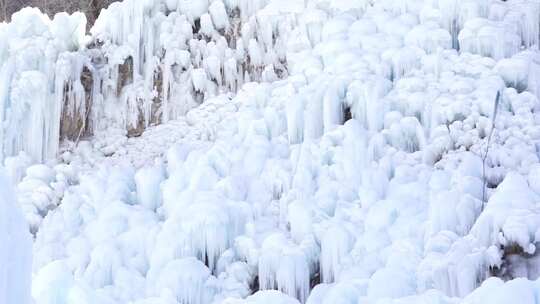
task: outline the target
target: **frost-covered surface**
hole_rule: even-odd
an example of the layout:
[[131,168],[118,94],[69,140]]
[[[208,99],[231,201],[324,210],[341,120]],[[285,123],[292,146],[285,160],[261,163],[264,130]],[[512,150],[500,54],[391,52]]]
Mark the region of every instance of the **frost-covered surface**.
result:
[[[33,294],[36,303],[135,303],[139,304],[190,303],[310,303],[537,303],[539,298],[540,188],[540,103],[539,2],[535,0],[341,1],[250,1],[123,1],[105,10],[92,31],[93,43],[64,58],[92,58],[91,81],[103,80],[91,101],[93,138],[75,143],[66,142],[59,159],[40,166],[34,162],[47,156],[25,148],[8,150],[5,162],[9,174],[18,184],[19,199],[35,235]],[[139,137],[126,138],[126,133],[155,124]],[[73,89],[68,105],[79,98],[80,89]],[[73,88],[84,84],[75,78]]]

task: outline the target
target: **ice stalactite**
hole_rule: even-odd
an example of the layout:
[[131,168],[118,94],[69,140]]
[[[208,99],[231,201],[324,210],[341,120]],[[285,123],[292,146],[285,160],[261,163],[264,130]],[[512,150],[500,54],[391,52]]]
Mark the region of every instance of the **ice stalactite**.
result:
[[60,140],[67,139],[75,141],[94,133],[91,124],[93,103],[100,104],[94,100],[95,94],[100,90],[94,86],[99,82],[93,80],[97,76],[89,58],[78,53],[64,53],[59,56],[56,67],[55,90],[56,103],[62,105],[61,113],[55,115],[60,115],[60,127],[56,129],[59,133],[54,135],[54,145],[58,146]]
[[261,255],[258,262],[259,280],[259,286],[261,290],[269,290],[274,289],[279,290],[292,297],[299,299],[301,303],[305,303],[310,290],[311,262],[307,253],[302,247],[292,244],[283,234],[277,233],[268,236],[264,241],[261,248]]
[[441,15],[441,21],[442,25],[450,34],[451,40],[451,44],[452,48],[457,49],[459,48],[458,40],[457,38],[460,28],[459,29],[460,23],[459,25],[458,12],[459,8],[457,0],[441,0],[438,4]]
[[335,225],[327,230],[321,240],[321,248],[320,263],[322,282],[327,283],[331,283],[337,280],[341,269],[341,264],[352,248],[354,239],[346,229],[346,228]]
[[304,140],[304,101],[299,97],[289,101],[287,105],[287,115],[288,137],[290,144],[300,143]]
[[[200,176],[200,180],[191,184],[192,189],[181,192],[179,200],[177,192],[182,183],[180,176],[174,176],[163,184],[163,208],[167,217],[162,229],[157,236],[157,243],[160,247],[167,248],[152,256],[151,263],[152,269],[159,269],[165,256],[179,257],[194,256],[208,266],[211,271],[216,272],[218,261],[222,254],[231,247],[236,237],[244,233],[245,225],[251,219],[251,214],[245,203],[228,200],[224,197],[206,188],[217,178],[213,169],[207,168],[203,169],[199,167],[194,175],[195,180]],[[137,183],[142,182],[150,178],[156,181],[156,177],[161,177],[162,171],[152,172],[157,169],[152,168],[150,172],[146,169],[136,176]],[[160,195],[159,192],[148,192],[147,195]]]
[[324,132],[328,132],[337,126],[343,124],[344,115],[343,114],[343,102],[346,86],[342,83],[329,84],[330,85],[323,98],[323,116]]
[[156,210],[161,204],[161,195],[160,186],[161,182],[165,179],[165,172],[163,164],[157,163],[155,166],[141,169],[136,173],[135,177],[135,181],[137,189],[137,197],[138,203],[147,208],[151,210]]
[[55,119],[59,122],[59,104],[50,104],[50,95],[47,89],[47,78],[44,73],[36,71],[26,71],[21,74],[18,80],[13,83],[14,88],[9,97],[12,104],[9,123],[12,127],[6,132],[6,151],[25,151],[37,161],[43,161],[46,156],[53,155],[56,148],[55,142],[58,142],[52,135],[57,134],[58,125],[54,123]]
[[[215,268],[217,261],[220,256],[230,245],[232,238],[236,232],[228,230],[233,228],[232,220],[227,211],[213,204],[205,204],[201,205],[197,204],[188,208],[191,220],[186,220],[184,226],[184,230],[188,234],[187,239],[191,241],[191,246],[194,255],[198,257],[208,265],[211,270]],[[193,217],[194,214],[198,216]]]
[[349,86],[347,91],[346,102],[351,109],[352,117],[359,121],[360,124],[371,133],[377,132],[383,127],[384,109],[384,101],[382,98],[389,92],[392,87],[392,83],[386,79],[382,78],[378,78],[368,81],[353,81]]
[[[61,114],[63,110],[64,101],[61,97],[65,91],[64,85],[59,88],[57,79],[66,79],[64,74],[59,73],[57,78],[56,73],[65,70],[64,61],[59,59],[62,53],[68,53],[75,50],[81,45],[86,24],[85,16],[77,12],[69,17],[66,13],[58,14],[51,20],[36,9],[27,8],[22,10],[14,15],[10,24],[1,24],[3,39],[10,41],[0,52],[2,65],[1,76],[3,80],[0,104],[0,117],[3,123],[0,133],[0,156],[3,158],[16,155],[23,150],[35,161],[42,161],[55,156],[59,146]],[[71,91],[76,102],[83,100],[80,87],[71,87]]]
[[407,117],[402,119],[399,123],[392,124],[389,130],[389,138],[388,142],[392,145],[397,148],[411,153],[412,152],[423,150],[426,144],[425,132],[421,124],[416,118],[412,117]]
[[534,94],[540,98],[540,57],[537,53],[529,51],[525,51],[517,54],[510,58],[505,59],[498,62],[495,69],[501,76],[507,86],[515,88],[519,92],[527,90]]
[[304,303],[309,293],[309,287],[310,275],[309,268],[304,253],[299,250],[291,250],[291,252],[285,251],[281,259],[279,268],[276,274],[276,279],[278,286],[278,290],[280,290],[284,293],[296,298],[300,300],[301,303]]
[[312,233],[312,212],[309,207],[309,205],[303,202],[299,201],[295,201],[288,206],[288,221],[290,224],[291,235],[293,239],[297,242],[301,242],[307,236]]
[[540,37],[540,22],[538,18],[538,13],[540,10],[540,4],[534,1],[524,1],[516,5],[515,1],[510,1],[506,2],[500,2],[488,5],[486,4],[476,6],[477,11],[474,15],[474,18],[466,18],[458,37],[459,43],[462,51],[470,52],[492,57],[498,59],[510,57],[520,51],[522,47],[529,48],[537,48]]

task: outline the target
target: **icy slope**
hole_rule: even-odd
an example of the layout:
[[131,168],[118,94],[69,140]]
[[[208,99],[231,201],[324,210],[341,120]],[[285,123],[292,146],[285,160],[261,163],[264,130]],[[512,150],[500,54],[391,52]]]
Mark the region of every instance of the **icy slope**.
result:
[[[139,138],[125,139],[125,125],[116,123],[133,110],[104,110],[99,118],[118,113],[105,132],[98,128],[92,141],[85,141],[61,156],[62,163],[53,167],[24,165],[23,157],[7,158],[6,165],[18,184],[21,200],[35,233],[33,295],[37,303],[298,303],[537,303],[540,290],[538,268],[540,169],[537,149],[539,138],[539,1],[275,1],[224,1],[225,10],[250,20],[241,32],[249,37],[247,62],[263,62],[257,49],[286,51],[287,78],[244,83],[236,95],[209,93],[202,105],[158,127],[152,127]],[[149,53],[140,50],[153,35],[146,34],[138,14],[175,10],[166,17],[180,19],[166,25],[169,43],[178,43],[182,26],[198,16],[202,33],[210,30],[205,1],[135,2],[126,1],[110,8],[93,30],[104,42],[100,49],[119,55],[129,46],[135,71],[140,71]],[[172,48],[188,51],[193,69],[187,69],[195,94],[207,93],[219,81],[196,67],[200,58],[211,58],[183,45]],[[123,93],[130,94],[148,87],[134,77]],[[277,36],[271,33],[284,24],[282,45],[268,48]],[[116,97],[101,105],[115,109],[127,100]],[[211,13],[216,1],[207,6],[213,24],[228,25]],[[179,95],[158,99],[185,104]],[[112,77],[114,89],[122,78]],[[253,78],[266,75],[260,68]]]

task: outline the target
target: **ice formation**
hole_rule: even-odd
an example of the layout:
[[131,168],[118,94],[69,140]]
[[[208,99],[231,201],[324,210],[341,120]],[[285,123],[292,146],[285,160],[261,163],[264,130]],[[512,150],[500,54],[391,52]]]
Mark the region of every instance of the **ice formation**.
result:
[[28,304],[32,303],[31,294],[32,249],[32,240],[26,223],[23,214],[17,206],[12,185],[10,181],[5,174],[4,169],[0,166],[0,242],[1,246],[0,251],[0,299],[2,303],[15,303]]
[[130,1],[113,4],[103,11],[91,30],[91,36],[85,36],[86,18],[81,14],[58,14],[51,20],[36,9],[25,9],[15,14],[11,23],[2,25],[2,37],[8,41],[1,52],[3,88],[0,121],[5,122],[1,132],[0,159],[25,152],[35,161],[39,162],[57,157],[60,140],[67,139],[76,141],[110,127],[119,127],[134,136],[150,125],[176,119],[209,97],[226,92],[235,92],[247,81],[265,79],[277,79],[267,74],[286,76],[284,45],[290,23],[288,15],[273,15],[270,21],[266,13],[258,11],[264,4],[253,4],[249,1],[227,2],[227,6],[221,1],[201,1]]
[[540,131],[539,1],[535,0],[401,0],[363,1],[331,0],[172,0],[146,1],[123,0],[104,10],[86,37],[84,17],[80,14],[55,16],[52,20],[31,8],[17,13],[10,24],[0,24],[0,35],[6,42],[0,50],[1,71],[0,104],[0,158],[17,189],[18,201],[34,235],[33,295],[35,303],[133,303],[142,304],[255,303],[507,303],[510,298],[521,303],[537,303],[539,271]]

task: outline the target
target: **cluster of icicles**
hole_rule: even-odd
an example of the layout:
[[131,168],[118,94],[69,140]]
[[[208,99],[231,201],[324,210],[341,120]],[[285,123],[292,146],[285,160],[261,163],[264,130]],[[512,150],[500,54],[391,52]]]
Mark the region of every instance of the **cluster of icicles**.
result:
[[123,129],[130,135],[138,135],[149,125],[162,123],[179,117],[208,98],[223,93],[233,93],[245,83],[252,81],[273,81],[287,75],[284,42],[294,19],[290,16],[272,12],[260,13],[268,1],[145,1],[127,0],[115,3],[103,10],[90,32],[91,36],[85,35],[86,19],[83,14],[57,14],[52,20],[37,9],[26,8],[14,15],[10,24],[0,24],[0,37],[7,43],[0,47],[1,78],[0,101],[0,159],[16,155],[23,151],[37,163],[57,156],[60,142],[65,139],[75,141],[111,126]]

